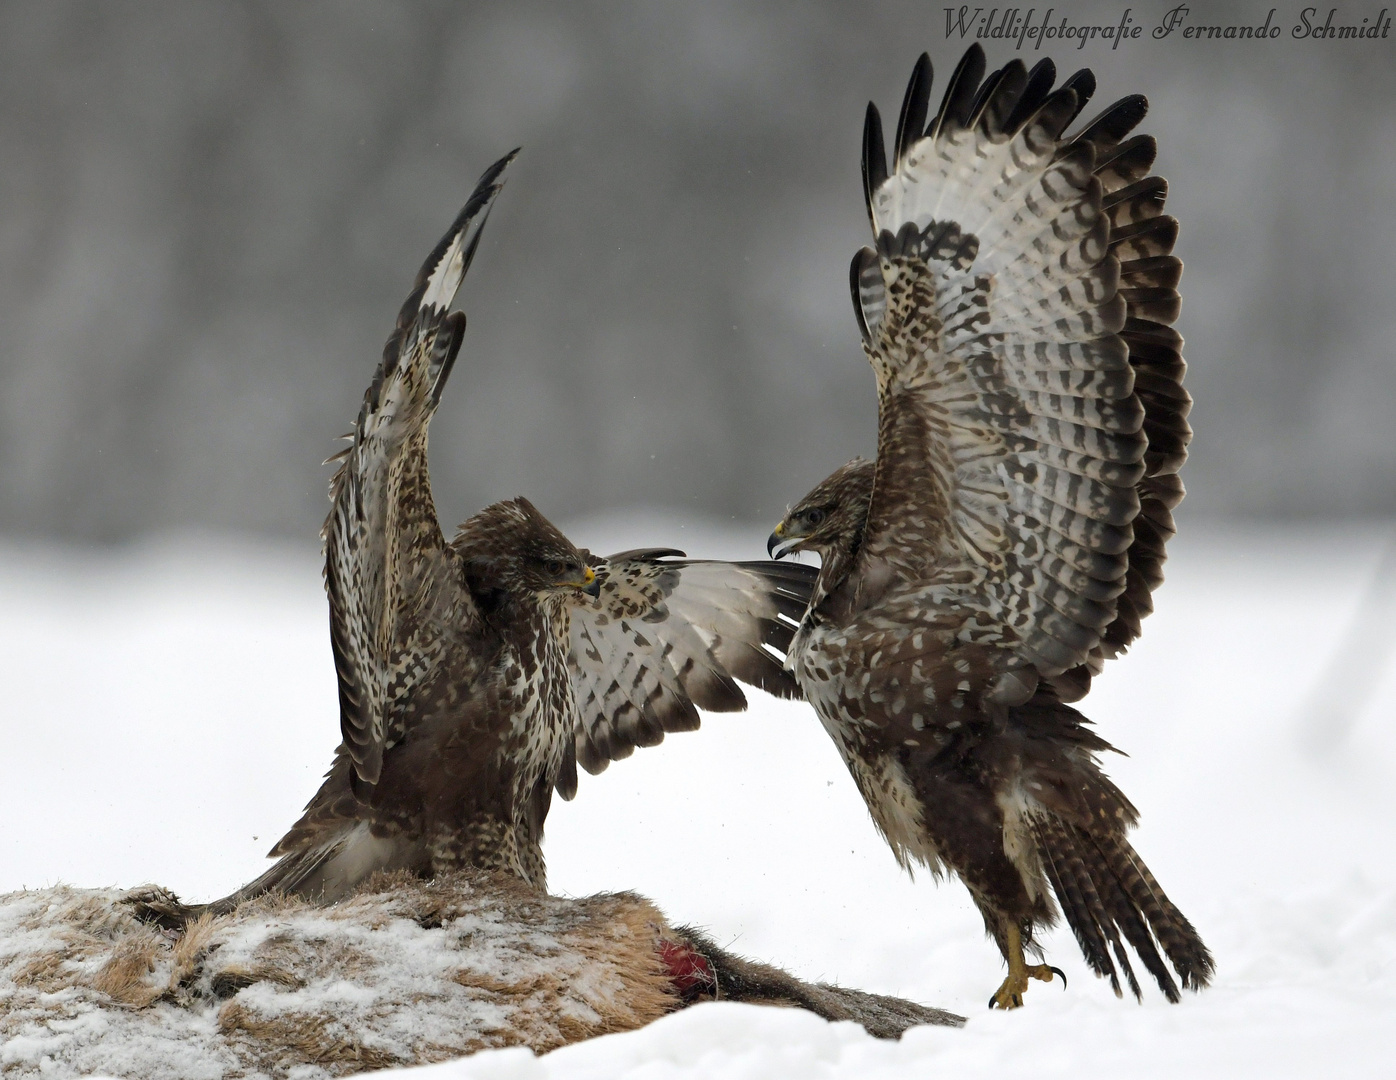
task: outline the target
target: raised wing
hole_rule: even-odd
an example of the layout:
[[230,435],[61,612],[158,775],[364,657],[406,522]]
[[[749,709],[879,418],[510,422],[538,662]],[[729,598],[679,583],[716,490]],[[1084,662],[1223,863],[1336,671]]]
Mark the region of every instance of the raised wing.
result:
[[932,66],[923,54],[907,89],[889,174],[877,110],[869,105],[862,170],[876,245],[858,252],[850,280],[865,347],[877,376],[880,402],[879,452],[862,569],[903,581],[960,583],[999,628],[1016,665],[1035,668],[1069,698],[1084,692],[1092,672],[1136,637],[1174,528],[1170,511],[1183,496],[1177,474],[1190,438],[1177,317],[1181,263],[1171,255],[1178,223],[1162,214],[1167,182],[1148,174],[1157,149],[1149,136],[1126,138],[1148,109],[1142,96],[1123,98],[1071,139],[1062,135],[1094,90],[1094,78],[1084,70],[1053,91],[1055,69],[1045,60],[1030,72],[1017,60],[983,80],[984,52],[974,45],[956,68],[938,113],[927,122]]
[[510,154],[488,168],[451,228],[425,262],[402,309],[365,398],[347,449],[331,460],[343,460],[329,488],[333,506],[323,529],[332,644],[338,679],[343,743],[359,781],[373,785],[380,776],[383,750],[400,736],[403,704],[438,663],[453,633],[475,616],[468,594],[448,566],[452,557],[444,542],[431,494],[427,463],[427,428],[460,347],[465,326],[464,314],[447,311],[472,259]]
[[801,696],[793,677],[783,669],[784,656],[809,599],[816,569],[805,565],[768,562],[735,563],[681,560],[683,553],[668,548],[624,552],[593,563],[600,583],[599,596],[572,609],[570,665],[578,711],[574,750],[558,783],[558,792],[568,800],[576,793],[576,762],[595,775],[639,746],[661,743],[666,732],[694,730],[699,726],[698,708],[714,711],[740,711],[748,704],[737,680],[786,698]]

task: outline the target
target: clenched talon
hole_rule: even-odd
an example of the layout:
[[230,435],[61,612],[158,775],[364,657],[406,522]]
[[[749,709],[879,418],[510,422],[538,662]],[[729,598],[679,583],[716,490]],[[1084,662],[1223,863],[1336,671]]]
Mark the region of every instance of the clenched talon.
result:
[[183,904],[173,892],[159,886],[147,885],[128,891],[119,902],[127,908],[136,919],[159,928],[163,932],[177,936],[182,933],[186,925],[200,914],[201,908]]
[[1030,978],[1046,982],[1052,981],[1054,975],[1060,977],[1065,991],[1067,981],[1064,972],[1047,964],[1027,965],[1024,960],[1019,928],[1011,925],[1006,933],[1009,974],[989,1001],[989,1008],[1016,1009],[1023,1005],[1023,996]]

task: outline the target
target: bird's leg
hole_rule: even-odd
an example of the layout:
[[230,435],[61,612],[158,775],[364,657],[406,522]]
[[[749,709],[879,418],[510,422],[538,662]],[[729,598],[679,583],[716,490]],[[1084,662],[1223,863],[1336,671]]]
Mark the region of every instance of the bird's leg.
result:
[[1025,960],[1022,944],[1020,928],[1016,923],[1010,922],[1006,930],[1007,957],[1009,969],[1008,975],[989,1002],[989,1008],[1013,1009],[1023,1006],[1023,995],[1027,988],[1029,977],[1046,982],[1052,981],[1054,974],[1060,976],[1065,989],[1066,975],[1059,969],[1044,964],[1028,965]]

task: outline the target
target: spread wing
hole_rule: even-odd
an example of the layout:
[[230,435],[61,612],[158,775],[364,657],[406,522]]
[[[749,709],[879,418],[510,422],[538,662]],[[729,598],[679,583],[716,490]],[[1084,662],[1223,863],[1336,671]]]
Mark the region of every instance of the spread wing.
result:
[[671,548],[624,552],[593,563],[600,584],[599,597],[572,609],[570,663],[578,712],[574,741],[575,762],[570,757],[557,788],[565,799],[576,794],[576,762],[594,775],[639,747],[661,743],[666,732],[694,730],[699,726],[698,708],[714,711],[740,711],[748,704],[737,680],[786,698],[799,697],[799,689],[782,665],[796,627],[805,609],[816,572],[811,566],[770,562],[687,561]]
[[468,594],[452,571],[431,494],[427,463],[427,429],[462,341],[466,317],[448,309],[476,251],[482,229],[512,153],[487,170],[453,225],[422,266],[367,392],[347,448],[333,460],[343,460],[330,486],[332,508],[323,529],[333,651],[338,679],[343,743],[358,779],[371,785],[379,779],[384,748],[400,737],[404,709],[414,690],[438,666],[453,634],[476,616]]
[[1181,265],[1171,254],[1178,223],[1162,214],[1167,182],[1149,174],[1156,152],[1152,137],[1127,137],[1148,108],[1142,96],[1125,97],[1071,138],[1063,135],[1095,88],[1090,72],[1080,72],[1056,90],[1049,60],[1029,71],[1017,60],[982,81],[984,53],[975,45],[955,69],[939,112],[927,121],[932,68],[923,54],[907,90],[888,173],[878,112],[870,104],[864,138],[864,182],[876,244],[857,253],[850,272],[854,303],[879,390],[879,452],[860,570],[894,580],[952,585],[992,623],[1014,666],[1035,668],[1069,698],[1084,693],[1090,675],[1137,636],[1173,530],[1171,510],[1183,495],[1177,476],[1190,436],[1180,337],[1170,326],[1178,314]]

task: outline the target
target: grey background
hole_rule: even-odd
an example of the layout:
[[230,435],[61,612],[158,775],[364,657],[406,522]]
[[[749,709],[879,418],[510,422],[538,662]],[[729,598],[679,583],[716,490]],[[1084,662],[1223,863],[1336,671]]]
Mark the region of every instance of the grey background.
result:
[[[326,457],[350,422],[410,279],[490,160],[522,144],[460,302],[471,318],[464,351],[432,433],[433,478],[443,517],[454,523],[488,501],[524,492],[557,519],[642,507],[771,520],[837,463],[874,447],[874,394],[847,300],[846,264],[866,233],[857,158],[864,105],[873,97],[893,124],[907,76],[923,47],[937,64],[936,98],[965,43],[946,39],[943,4],[244,3],[72,3],[0,4],[0,534],[110,541],[192,527],[312,539],[325,512]],[[1197,438],[1187,472],[1189,515],[1374,516],[1396,513],[1396,440],[1391,439],[1396,329],[1396,41],[1291,41],[1301,3],[1277,9],[1278,42],[1151,40],[1147,33],[1171,3],[1131,7],[1146,36],[1123,45],[1048,46],[1062,74],[1089,64],[1102,84],[1087,115],[1125,92],[1146,92],[1186,265],[1183,315]],[[1192,4],[1192,21],[1262,22],[1264,4]],[[1074,21],[1117,22],[1122,5],[1057,5]],[[1339,8],[1340,20],[1376,16],[1376,4]],[[1006,62],[1012,47],[988,42],[990,65]]]

